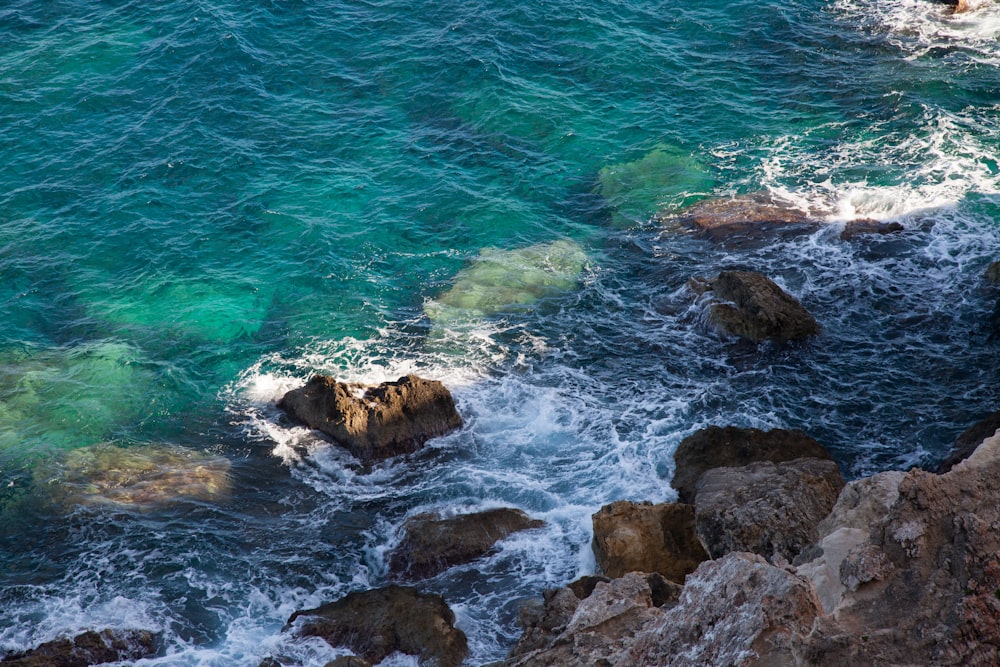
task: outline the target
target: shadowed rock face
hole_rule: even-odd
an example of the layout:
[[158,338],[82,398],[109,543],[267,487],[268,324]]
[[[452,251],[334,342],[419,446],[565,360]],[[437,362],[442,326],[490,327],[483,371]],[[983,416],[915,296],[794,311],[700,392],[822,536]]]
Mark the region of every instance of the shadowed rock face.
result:
[[743,467],[714,468],[705,472],[698,481],[695,511],[697,535],[712,558],[719,558],[730,552],[750,552],[761,555],[773,562],[789,562],[818,538],[817,524],[827,516],[833,507],[845,483],[834,461],[811,458],[801,458],[776,464],[769,461],[755,462]]
[[972,454],[983,440],[993,435],[1000,427],[1000,410],[971,426],[958,437],[949,455],[934,472],[943,473],[950,471],[952,467]]
[[681,502],[692,503],[696,502],[698,480],[709,469],[723,467],[741,467],[756,461],[782,462],[802,458],[832,459],[825,447],[802,431],[778,429],[767,431],[751,428],[709,426],[685,438],[674,452],[675,470],[672,485],[677,491]]
[[620,577],[629,572],[655,572],[674,582],[683,583],[686,576],[708,557],[695,533],[695,514],[693,506],[676,503],[653,504],[619,501],[605,506],[592,517],[594,533],[593,548],[598,565],[607,577]]
[[289,619],[289,626],[301,617],[302,623],[296,632],[301,637],[321,637],[334,647],[348,647],[362,658],[374,664],[380,662],[396,651],[417,656],[420,664],[438,667],[459,667],[467,653],[467,640],[463,632],[454,627],[454,614],[439,595],[422,594],[410,587],[391,586],[384,588],[352,593],[337,601],[314,609],[295,612]]
[[73,638],[62,638],[44,643],[27,652],[9,655],[0,660],[0,664],[21,667],[88,667],[92,665],[129,661],[152,657],[156,651],[154,635],[148,631],[132,630],[113,630],[107,629],[100,632],[88,631]]
[[287,392],[277,405],[294,418],[328,435],[364,462],[369,463],[418,450],[431,438],[440,436],[461,427],[462,422],[450,393],[440,382],[407,375],[394,382],[387,382],[374,387],[342,383],[329,376],[315,375],[304,387]]
[[809,312],[795,299],[767,277],[759,273],[743,271],[724,271],[715,279],[707,283],[707,290],[713,298],[708,305],[708,321],[726,333],[756,342],[772,339],[783,341],[803,339],[819,333],[819,325]]
[[445,518],[432,514],[421,514],[411,517],[405,522],[403,539],[389,557],[389,568],[391,576],[419,578],[433,576],[452,566],[471,561],[488,553],[496,543],[514,532],[544,526],[544,522],[532,519],[520,509],[499,508],[481,512]]

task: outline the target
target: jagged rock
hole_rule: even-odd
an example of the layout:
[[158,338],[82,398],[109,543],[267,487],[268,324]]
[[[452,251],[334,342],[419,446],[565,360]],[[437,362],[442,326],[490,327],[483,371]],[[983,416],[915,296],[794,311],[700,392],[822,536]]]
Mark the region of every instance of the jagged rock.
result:
[[708,322],[727,334],[759,342],[769,339],[785,341],[802,339],[819,333],[819,325],[813,317],[800,303],[771,280],[760,273],[745,271],[723,271],[710,283],[707,318]]
[[684,503],[694,503],[696,498],[696,484],[705,471],[719,467],[741,467],[756,461],[770,461],[776,463],[802,458],[833,459],[823,445],[800,430],[775,429],[768,431],[751,428],[709,426],[689,436],[681,441],[674,453],[675,469],[672,485],[677,491],[680,501]]
[[450,393],[442,383],[410,375],[373,387],[339,382],[330,376],[315,375],[304,387],[287,392],[277,405],[294,418],[328,435],[366,463],[416,451],[428,440],[461,427],[462,422]]
[[452,566],[473,560],[488,553],[498,541],[515,532],[545,526],[543,521],[531,519],[524,511],[508,508],[498,508],[480,512],[444,518],[431,514],[419,514],[408,519],[403,526],[404,535],[400,543],[389,556],[389,570],[391,575],[417,578],[430,577]]
[[661,614],[657,620],[647,625],[629,648],[608,664],[624,667],[635,665],[681,666],[702,665],[800,665],[800,647],[821,612],[818,600],[808,582],[785,570],[770,565],[760,556],[744,553],[731,553],[721,559],[703,563],[688,579],[677,605]]
[[544,609],[525,622],[525,633],[504,664],[513,667],[538,667],[556,665],[571,665],[583,667],[596,667],[610,664],[609,658],[620,654],[644,626],[659,616],[661,606],[666,608],[676,603],[681,591],[680,586],[664,579],[659,575],[634,572],[617,579],[596,582],[591,593],[580,600],[569,587],[546,592]]
[[948,472],[956,464],[971,455],[985,439],[993,435],[1000,427],[1000,411],[997,411],[971,426],[957,438],[948,457],[940,463],[935,472],[942,473]]
[[441,667],[459,667],[467,653],[467,642],[465,634],[454,626],[455,616],[440,595],[420,594],[415,588],[394,586],[352,593],[337,601],[317,608],[295,612],[288,620],[289,627],[299,619],[303,621],[296,631],[299,636],[322,638],[334,647],[345,646],[374,665],[396,651],[418,657],[419,663]]
[[813,458],[801,458],[778,464],[769,461],[755,462],[746,466],[716,468],[706,471],[698,481],[695,509],[697,535],[712,558],[719,558],[730,552],[753,552],[773,562],[789,562],[818,538],[817,525],[832,509],[845,483],[835,462]]
[[86,667],[108,663],[132,661],[152,657],[156,652],[156,639],[153,633],[142,630],[118,630],[106,629],[99,632],[88,631],[71,638],[60,638],[40,645],[34,649],[22,653],[10,654],[0,660],[1,664],[19,667]]
[[[918,470],[874,476],[864,490],[857,483],[847,486],[830,520],[821,525],[821,545],[831,536],[854,531],[858,543],[849,549],[839,565],[826,552],[797,570],[808,577],[836,572],[839,588],[829,587],[824,607],[829,613],[819,619],[803,656],[820,664],[893,664],[1000,665],[1000,533],[996,528],[1000,523],[1000,434],[986,439],[974,453],[942,476]],[[870,494],[875,498],[862,500],[859,510],[843,511],[841,505]]]
[[672,581],[683,583],[685,576],[708,558],[695,533],[695,521],[694,508],[689,505],[674,503],[653,504],[618,501],[605,506],[592,516],[594,533],[593,548],[599,568],[609,577],[620,577],[629,572],[656,572]]
[[662,212],[655,216],[656,221],[668,226],[678,223],[711,240],[738,243],[747,240],[778,235],[789,236],[810,233],[816,229],[820,223],[805,212],[789,204],[778,201],[763,193],[720,199],[711,199],[700,202],[678,213]]
[[844,229],[840,235],[840,239],[844,241],[850,241],[860,236],[873,234],[882,235],[903,231],[904,227],[899,222],[892,222],[888,223],[870,219],[859,219],[847,222]]

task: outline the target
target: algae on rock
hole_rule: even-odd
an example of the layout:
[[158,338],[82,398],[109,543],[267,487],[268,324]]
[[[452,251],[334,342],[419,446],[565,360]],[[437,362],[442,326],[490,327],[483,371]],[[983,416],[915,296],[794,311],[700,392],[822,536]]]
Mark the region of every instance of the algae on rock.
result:
[[692,156],[675,147],[661,144],[638,160],[606,166],[598,174],[598,193],[607,200],[612,209],[612,221],[616,226],[624,227],[647,221],[660,209],[679,206],[690,202],[692,197],[707,194],[713,186],[713,177],[707,168]]
[[458,273],[451,289],[425,304],[425,314],[437,324],[468,323],[507,310],[526,307],[547,295],[571,289],[575,286],[587,263],[587,255],[579,244],[567,239],[512,250],[482,249],[471,265]]

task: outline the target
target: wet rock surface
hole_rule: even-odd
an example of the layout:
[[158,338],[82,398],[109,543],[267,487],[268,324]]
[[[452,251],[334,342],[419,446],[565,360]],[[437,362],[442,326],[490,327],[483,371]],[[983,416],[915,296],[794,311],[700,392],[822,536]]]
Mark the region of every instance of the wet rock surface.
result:
[[31,650],[21,653],[7,655],[0,660],[0,664],[22,667],[86,667],[110,663],[130,662],[154,656],[156,652],[156,638],[153,633],[142,630],[118,630],[107,629],[100,631],[88,631],[71,638],[61,638],[42,644]]
[[462,422],[450,393],[442,383],[410,375],[372,387],[340,382],[329,376],[316,375],[302,388],[290,391],[277,404],[295,419],[326,434],[364,462],[369,463],[416,451],[429,439],[443,435],[461,427]]
[[840,239],[844,241],[851,241],[865,236],[874,235],[885,235],[904,231],[904,226],[897,222],[885,222],[868,219],[860,219],[847,222],[844,229],[840,235]]
[[490,552],[496,543],[515,532],[545,526],[543,521],[532,519],[521,510],[509,508],[499,508],[480,512],[444,518],[434,514],[419,514],[408,519],[403,526],[403,537],[399,544],[389,556],[389,572],[394,577],[422,578],[433,576],[452,566],[469,562]]
[[794,298],[763,274],[747,271],[723,271],[714,280],[704,282],[706,294],[710,296],[707,303],[707,321],[726,334],[758,342],[770,339],[785,341],[804,339],[819,333],[819,325],[810,313]]
[[779,201],[763,193],[728,198],[705,200],[679,212],[661,212],[656,215],[656,220],[666,226],[683,226],[708,239],[724,242],[730,245],[738,245],[757,239],[778,236],[791,236],[811,233],[821,224],[804,211],[790,204]]
[[594,534],[593,548],[598,565],[604,574],[613,578],[622,576],[629,572],[655,572],[674,582],[683,583],[685,576],[709,557],[696,536],[694,506],[677,503],[654,504],[619,501],[605,506],[592,517]]
[[468,653],[466,635],[455,627],[455,616],[440,595],[420,593],[412,587],[394,586],[352,593],[337,601],[317,608],[295,612],[288,620],[289,627],[301,618],[301,624],[295,627],[295,634],[304,637],[319,637],[336,647],[347,647],[360,657],[374,664],[381,661],[394,652],[417,656],[419,664],[440,667],[458,667]]
[[815,458],[833,461],[832,457],[823,445],[802,431],[798,430],[775,429],[767,431],[751,428],[710,426],[694,433],[681,441],[674,453],[675,471],[671,484],[677,491],[681,502],[694,504],[697,494],[696,486],[701,476],[709,469],[721,467],[741,467],[757,461],[783,462],[801,458]]

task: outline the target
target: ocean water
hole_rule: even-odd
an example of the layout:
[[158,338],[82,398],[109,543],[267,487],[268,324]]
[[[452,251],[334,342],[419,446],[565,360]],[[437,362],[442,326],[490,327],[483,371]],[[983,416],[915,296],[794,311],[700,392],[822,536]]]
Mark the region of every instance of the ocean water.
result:
[[[671,501],[672,453],[681,439],[707,424],[804,429],[829,447],[848,478],[941,460],[960,431],[1000,404],[999,343],[988,325],[998,294],[981,276],[1000,251],[1000,7],[985,0],[961,16],[927,0],[748,2],[498,2],[180,1],[6,0],[0,14],[0,651],[17,650],[89,628],[147,628],[161,633],[161,653],[139,665],[253,666],[271,654],[290,664],[323,666],[339,650],[280,633],[290,613],[388,582],[384,557],[410,514],[516,506],[547,522],[543,530],[505,540],[495,554],[418,584],[445,596],[470,640],[470,666],[501,659],[516,639],[519,602],[592,571],[590,515],[614,499]],[[373,383],[413,372],[446,382],[466,425],[416,454],[362,470],[349,455],[282,417],[274,401],[319,371]],[[734,266],[763,271],[801,300],[823,326],[815,341],[750,347],[707,329],[684,283]],[[759,192],[808,208],[826,223],[813,234],[736,249],[659,228],[651,216],[708,198]],[[840,242],[844,222],[859,217],[901,222],[904,234]],[[385,664],[416,664],[399,655]]]

